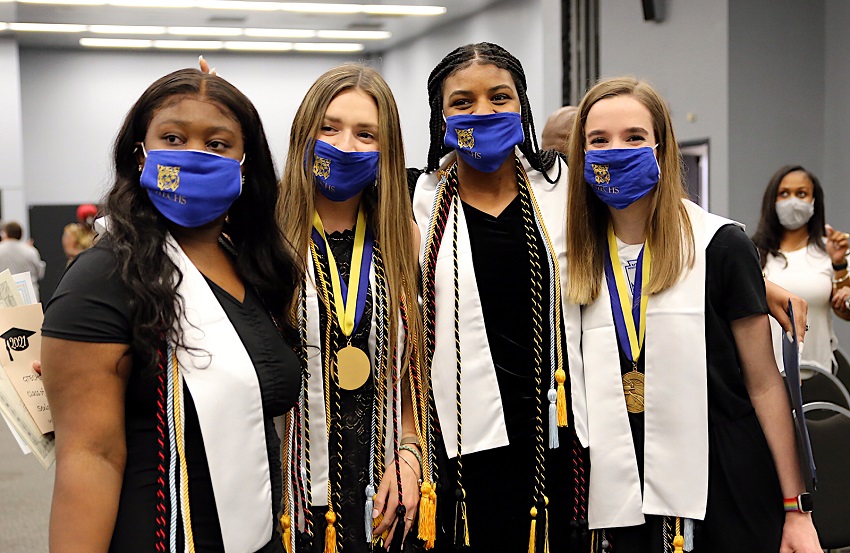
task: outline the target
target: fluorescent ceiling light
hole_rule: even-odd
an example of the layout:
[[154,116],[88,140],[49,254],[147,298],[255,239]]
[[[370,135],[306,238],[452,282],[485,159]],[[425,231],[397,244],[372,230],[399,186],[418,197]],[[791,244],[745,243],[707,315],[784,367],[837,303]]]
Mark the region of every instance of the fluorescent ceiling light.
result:
[[284,29],[262,28],[246,28],[244,31],[245,36],[267,38],[316,38],[317,32],[313,30],[299,29]]
[[442,6],[382,5],[370,4],[340,4],[309,2],[298,3],[225,0],[17,0],[21,3],[61,5],[92,6],[106,5],[141,8],[199,8],[217,10],[267,11],[278,11],[308,13],[354,14],[361,13],[375,15],[413,16],[432,16],[446,14],[446,8]]
[[250,51],[291,51],[293,48],[293,44],[289,42],[261,42],[239,41],[226,41],[223,47],[227,50]]
[[239,28],[211,27],[168,27],[167,32],[173,35],[206,36],[239,36],[243,34],[243,29]]
[[193,49],[201,51],[206,50],[215,50],[223,48],[223,41],[192,41],[170,40],[154,40],[153,43],[154,48],[167,49],[187,49],[191,50]]
[[87,25],[67,24],[54,24],[32,23],[9,23],[9,28],[14,31],[37,32],[46,32],[75,33],[87,31]]
[[119,39],[97,38],[80,38],[79,45],[87,47],[114,48],[150,48],[154,42],[150,40],[134,39]]
[[364,50],[364,45],[360,44],[346,43],[294,43],[294,51],[311,52],[358,52]]
[[149,35],[166,34],[166,27],[158,26],[133,26],[111,25],[90,25],[87,29],[91,32],[101,34],[138,34]]
[[419,6],[397,5],[367,5],[363,7],[362,13],[374,15],[425,16],[434,16],[446,13],[446,8],[441,6]]
[[32,4],[41,4],[64,5],[72,5],[83,6],[87,5],[91,6],[98,5],[105,5],[107,0],[18,0],[19,3]]
[[192,8],[197,6],[196,0],[106,0],[104,3],[108,5],[124,7],[143,8]]
[[346,30],[320,30],[316,32],[316,37],[324,39],[345,39],[360,40],[387,39],[391,37],[391,33],[387,31],[368,31]]
[[232,10],[259,11],[277,11],[279,2],[237,1],[239,0],[197,0],[196,7],[209,9]]

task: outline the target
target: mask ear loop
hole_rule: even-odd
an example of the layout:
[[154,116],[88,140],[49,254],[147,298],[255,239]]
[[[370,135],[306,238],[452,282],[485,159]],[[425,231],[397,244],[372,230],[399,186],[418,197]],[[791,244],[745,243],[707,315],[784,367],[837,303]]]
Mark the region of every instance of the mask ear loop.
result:
[[[143,142],[138,142],[132,153],[136,154],[138,152],[140,147],[144,157],[146,160],[147,154],[147,153]],[[141,173],[143,169],[143,164],[139,163],[137,167],[138,167],[138,172]]]

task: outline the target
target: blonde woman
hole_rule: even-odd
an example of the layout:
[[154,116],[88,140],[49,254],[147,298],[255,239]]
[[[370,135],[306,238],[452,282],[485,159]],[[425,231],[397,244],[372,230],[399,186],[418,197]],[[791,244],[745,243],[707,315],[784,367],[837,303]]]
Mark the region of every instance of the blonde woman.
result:
[[573,386],[581,386],[586,405],[574,405],[577,428],[587,428],[591,465],[588,505],[596,552],[612,545],[617,553],[676,551],[820,551],[799,467],[788,400],[772,354],[765,287],[755,249],[739,226],[705,212],[685,198],[678,146],[665,103],[647,83],[629,77],[600,81],[581,101],[571,143],[567,238],[568,272],[567,297],[581,306],[583,374],[573,374]]
[[[427,379],[419,365],[417,343],[422,328],[416,299],[418,235],[408,199],[399,119],[394,97],[382,77],[370,67],[354,64],[337,67],[320,76],[308,91],[293,120],[288,154],[282,181],[282,229],[305,262],[301,294],[294,313],[300,333],[305,373],[299,406],[287,422],[285,527],[291,524],[290,545],[299,551],[335,551],[338,542],[346,552],[366,552],[374,539],[397,551],[413,525],[420,501],[420,481],[424,493],[423,505],[433,501],[427,450]],[[426,538],[433,522],[419,529]]]

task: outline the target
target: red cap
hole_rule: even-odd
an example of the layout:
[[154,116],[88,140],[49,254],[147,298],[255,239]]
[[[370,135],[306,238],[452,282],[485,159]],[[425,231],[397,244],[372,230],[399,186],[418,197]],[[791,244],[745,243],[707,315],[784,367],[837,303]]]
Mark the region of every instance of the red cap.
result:
[[98,210],[96,206],[92,204],[83,204],[77,207],[76,216],[79,222],[84,223],[89,217],[93,217],[97,215]]

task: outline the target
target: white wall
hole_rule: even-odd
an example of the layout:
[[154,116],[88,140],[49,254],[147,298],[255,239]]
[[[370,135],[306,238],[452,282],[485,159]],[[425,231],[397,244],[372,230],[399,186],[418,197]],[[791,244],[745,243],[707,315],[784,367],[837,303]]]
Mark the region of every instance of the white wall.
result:
[[729,76],[729,141],[731,217],[746,224],[750,234],[754,232],[760,216],[760,206],[764,189],[775,171],[785,164],[801,164],[818,175],[822,173],[824,158],[824,92],[825,76],[824,3],[820,1],[798,2],[791,0],[748,0],[744,2],[729,1],[730,47]]
[[458,46],[485,41],[499,44],[521,61],[526,74],[529,101],[537,128],[538,137],[548,114],[561,105],[561,52],[551,47],[554,34],[560,39],[560,3],[556,0],[509,0],[495,5],[471,18],[447,25],[425,36],[385,53],[382,62],[382,72],[393,91],[398,105],[403,128],[407,166],[422,167],[426,164],[430,138],[428,124],[430,115],[426,88],[428,75],[443,57]]
[[24,165],[22,161],[24,151],[21,108],[21,91],[19,73],[19,54],[17,43],[11,39],[0,39],[0,113],[0,169],[0,201],[2,205],[2,216],[5,221],[14,220],[20,222],[25,228],[26,235],[27,218],[26,201],[24,191]]
[[[850,4],[844,0],[825,0],[825,94],[823,106],[825,123],[823,150],[824,156],[823,171],[819,176],[827,197],[826,208],[827,221],[844,231],[850,232],[850,143],[847,138],[850,124],[850,66],[847,62],[850,57],[850,35],[847,31],[847,26],[850,21]],[[845,351],[850,351],[850,322],[835,319],[834,327],[840,343]]]
[[[179,68],[197,66],[196,54],[69,51],[22,49],[20,55],[23,122],[23,162],[28,205],[70,204],[98,201],[111,183],[110,159],[112,143],[127,111],[147,86],[157,78]],[[261,115],[279,171],[285,158],[291,121],[303,96],[316,77],[328,69],[352,59],[338,56],[247,56],[217,54],[208,57],[219,73],[243,91],[253,102]],[[0,71],[0,78],[5,78],[5,71]]]
[[[601,77],[631,75],[648,81],[666,100],[672,116],[677,140],[684,141],[709,139],[710,144],[710,209],[719,214],[729,214],[728,83],[728,10],[725,2],[698,0],[665,0],[665,19],[660,23],[644,21],[640,1],[601,0],[599,8],[599,53]],[[688,114],[693,114],[693,121],[689,121]]]

